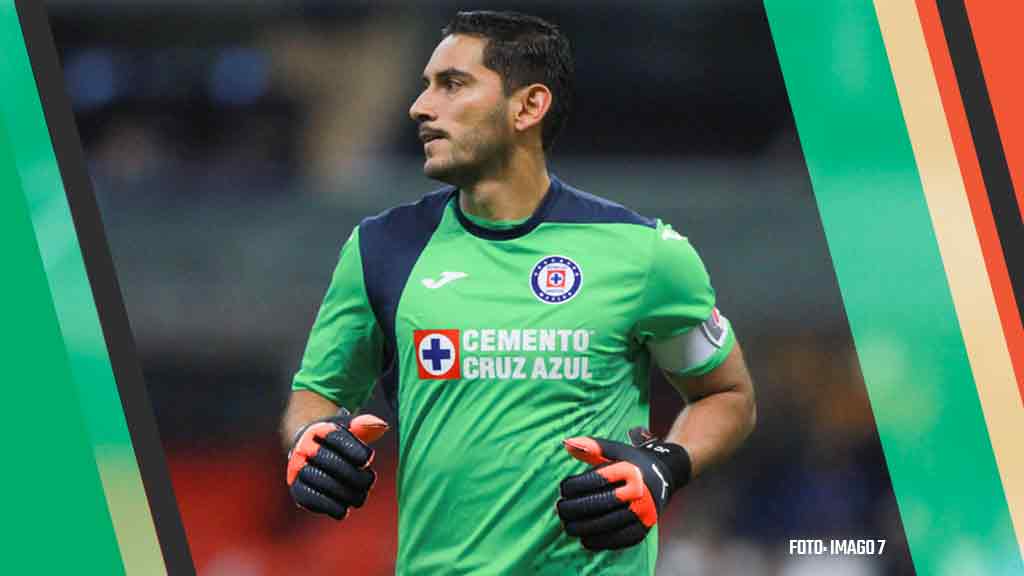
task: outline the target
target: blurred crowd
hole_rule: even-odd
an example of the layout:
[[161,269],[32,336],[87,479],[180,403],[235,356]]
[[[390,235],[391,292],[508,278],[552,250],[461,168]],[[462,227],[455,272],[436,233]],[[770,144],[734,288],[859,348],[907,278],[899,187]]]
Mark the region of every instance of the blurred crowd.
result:
[[[406,111],[421,86],[420,72],[456,2],[128,2],[65,0],[49,3],[54,34],[196,565],[203,576],[283,574],[388,574],[395,551],[394,437],[382,440],[378,461],[382,479],[369,503],[342,526],[295,511],[286,492],[276,422],[339,247],[358,220],[396,203],[414,199],[435,185],[419,175],[420,149]],[[575,46],[578,80],[575,112],[554,151],[552,167],[569,182],[670,222],[690,236],[708,265],[721,302],[743,342],[758,393],[759,429],[732,461],[686,488],[662,524],[659,576],[711,574],[875,576],[913,573],[891,487],[760,2],[695,0],[687,2],[565,2],[556,7],[527,2],[478,2],[474,7],[517,7],[560,23]],[[883,538],[889,541],[883,557],[790,557],[789,538]],[[659,378],[652,393],[652,428],[663,433],[682,404],[677,394]],[[389,414],[377,397],[371,408]]]

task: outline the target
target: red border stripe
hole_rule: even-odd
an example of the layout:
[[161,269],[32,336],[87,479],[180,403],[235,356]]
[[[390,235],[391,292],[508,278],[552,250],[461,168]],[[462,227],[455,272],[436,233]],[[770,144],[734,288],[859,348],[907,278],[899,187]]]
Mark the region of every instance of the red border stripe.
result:
[[1024,400],[1024,330],[989,201],[951,58],[946,45],[944,33],[937,6],[933,0],[916,0],[921,22],[955,149],[993,292],[1010,354],[1021,398]]
[[1024,108],[1020,104],[1024,98],[1024,82],[1020,77],[1021,27],[1024,22],[1024,2],[964,1],[966,7],[990,101],[1016,195],[1018,210],[1024,220]]

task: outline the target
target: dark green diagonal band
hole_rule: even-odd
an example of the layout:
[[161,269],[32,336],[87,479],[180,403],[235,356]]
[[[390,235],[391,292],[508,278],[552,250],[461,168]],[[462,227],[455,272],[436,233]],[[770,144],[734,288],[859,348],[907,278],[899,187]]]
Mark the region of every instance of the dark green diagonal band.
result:
[[[4,438],[29,451],[7,477],[12,484],[5,491],[26,508],[24,517],[45,527],[18,531],[26,540],[25,544],[6,543],[23,555],[26,568],[11,573],[57,573],[85,571],[89,573],[164,573],[164,568],[87,276],[15,7],[10,2],[0,10],[0,77],[6,90],[0,101],[0,144],[4,173],[2,218],[19,218],[19,226],[0,225],[6,253],[21,250],[25,256],[10,269],[13,282],[3,286],[5,301],[25,317],[22,323],[47,332],[52,339],[32,345],[32,352],[12,355],[30,373],[10,380],[13,395],[2,419],[6,424],[19,419],[27,420]],[[30,291],[39,304],[28,307],[23,295],[7,292],[13,287]],[[17,328],[7,333],[20,345],[28,345]],[[73,540],[73,552],[64,545]]]
[[873,5],[869,2],[800,2],[765,0],[766,9],[812,183],[915,567],[919,574],[1024,574],[1005,498],[934,233]]
[[[7,390],[0,425],[0,439],[6,459],[0,495],[5,518],[5,574],[78,574],[88,566],[88,573],[123,574],[120,555],[94,457],[90,436],[82,417],[79,391],[74,379],[30,217],[15,152],[20,156],[34,153],[12,128],[4,115],[0,137],[0,241],[3,247],[5,273],[0,288],[7,313],[2,347]],[[20,42],[14,5],[0,6],[0,80],[6,89],[28,81],[14,45]]]

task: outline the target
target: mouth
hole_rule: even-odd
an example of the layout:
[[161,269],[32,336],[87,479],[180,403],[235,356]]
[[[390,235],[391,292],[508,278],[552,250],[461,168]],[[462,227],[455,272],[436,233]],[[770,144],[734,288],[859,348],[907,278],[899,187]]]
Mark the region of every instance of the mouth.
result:
[[421,129],[419,132],[419,138],[424,145],[428,144],[433,141],[445,138],[444,133],[440,131],[431,129]]

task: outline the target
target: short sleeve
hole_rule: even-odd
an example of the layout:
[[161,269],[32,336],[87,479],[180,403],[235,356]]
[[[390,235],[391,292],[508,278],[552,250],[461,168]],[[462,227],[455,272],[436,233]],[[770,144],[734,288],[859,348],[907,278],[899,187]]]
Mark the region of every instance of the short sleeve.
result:
[[369,397],[374,383],[380,372],[383,337],[369,302],[364,283],[357,227],[343,246],[329,287],[315,319],[299,369],[293,380],[292,390],[307,390],[315,392],[355,412]]
[[659,220],[651,254],[649,268],[640,311],[634,332],[638,339],[642,341],[670,338],[688,330],[699,324],[709,317],[715,304],[715,294],[703,263],[688,239],[682,236]]
[[[638,317],[634,329],[635,338],[654,352],[659,365],[668,369],[671,365],[678,374],[695,375],[706,373],[721,364],[731,349],[734,341],[731,328],[715,309],[716,297],[704,264],[689,240],[659,220],[655,233],[647,280]],[[707,354],[701,355],[699,363],[692,363],[694,342],[699,334],[707,334],[709,346]],[[666,353],[678,355],[678,359],[665,357]],[[693,337],[682,337],[692,333]],[[684,357],[688,360],[680,364]]]

